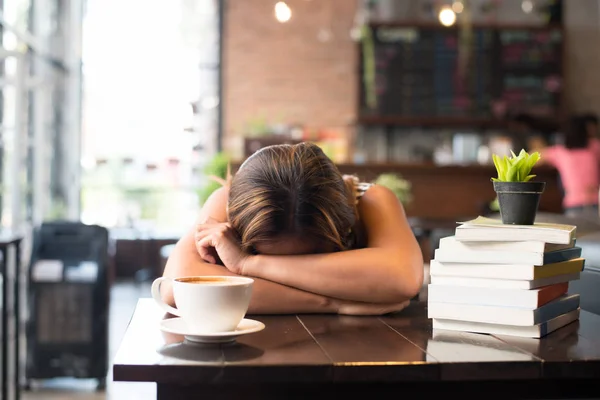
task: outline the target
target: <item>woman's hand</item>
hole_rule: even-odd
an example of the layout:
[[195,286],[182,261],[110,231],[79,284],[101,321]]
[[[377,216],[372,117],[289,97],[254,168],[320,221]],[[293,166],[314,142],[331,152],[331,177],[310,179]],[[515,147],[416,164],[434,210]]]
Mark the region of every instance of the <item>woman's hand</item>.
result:
[[357,302],[342,300],[337,300],[337,306],[338,314],[347,315],[360,315],[367,316],[382,315],[400,311],[405,308],[410,304],[410,300],[407,300],[401,303],[393,304],[381,304]]
[[217,264],[221,263],[231,272],[239,275],[243,275],[244,265],[250,255],[242,251],[234,231],[228,223],[220,223],[210,219],[206,223],[197,225],[195,236],[196,248],[202,259],[208,263]]

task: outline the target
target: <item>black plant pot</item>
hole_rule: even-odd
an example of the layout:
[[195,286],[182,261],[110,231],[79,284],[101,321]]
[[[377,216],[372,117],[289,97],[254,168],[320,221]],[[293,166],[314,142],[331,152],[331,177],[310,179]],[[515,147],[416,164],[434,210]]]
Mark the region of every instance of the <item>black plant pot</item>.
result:
[[499,208],[503,224],[530,225],[534,224],[535,219],[539,205],[540,198],[545,188],[545,182],[504,182],[494,181],[493,186],[498,196]]

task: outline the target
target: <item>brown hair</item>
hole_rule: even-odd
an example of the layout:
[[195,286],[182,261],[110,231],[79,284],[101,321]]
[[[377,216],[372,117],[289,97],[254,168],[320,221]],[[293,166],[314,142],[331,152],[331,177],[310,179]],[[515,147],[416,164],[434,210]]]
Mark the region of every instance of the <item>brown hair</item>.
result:
[[242,247],[247,251],[253,251],[257,243],[272,241],[283,235],[293,235],[311,240],[338,251],[347,249],[350,245],[352,228],[357,223],[357,214],[354,202],[354,185],[345,180],[335,165],[316,144],[309,143],[302,143],[294,145],[276,145],[262,148],[247,159],[232,179],[230,185],[228,207],[228,215],[230,223],[240,236]]

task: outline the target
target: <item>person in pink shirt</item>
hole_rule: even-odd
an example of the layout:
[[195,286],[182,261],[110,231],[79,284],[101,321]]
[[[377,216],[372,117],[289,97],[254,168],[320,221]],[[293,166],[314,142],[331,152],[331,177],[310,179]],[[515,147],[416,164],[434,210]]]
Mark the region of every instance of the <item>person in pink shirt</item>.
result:
[[549,146],[540,151],[541,155],[541,162],[554,166],[558,170],[564,191],[563,206],[565,213],[570,215],[579,214],[592,214],[598,217],[598,206],[600,182],[600,142],[596,137],[591,137],[588,127],[588,119],[583,116],[571,117],[564,139],[564,144]]

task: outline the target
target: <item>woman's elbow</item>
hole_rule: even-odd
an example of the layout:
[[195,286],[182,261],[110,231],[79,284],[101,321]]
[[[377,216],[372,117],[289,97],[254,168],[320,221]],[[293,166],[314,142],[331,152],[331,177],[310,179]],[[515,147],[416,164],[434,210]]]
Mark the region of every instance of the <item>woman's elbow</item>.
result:
[[411,298],[411,299],[418,295],[421,291],[423,286],[424,279],[423,268],[422,262],[419,269],[409,274],[409,276],[407,279],[407,284],[406,288],[407,292],[407,297]]
[[395,279],[393,279],[394,285],[394,295],[397,301],[403,301],[407,299],[411,299],[418,295],[422,288],[424,277],[423,258],[419,256],[408,262],[405,261],[397,264],[394,269],[397,271]]

